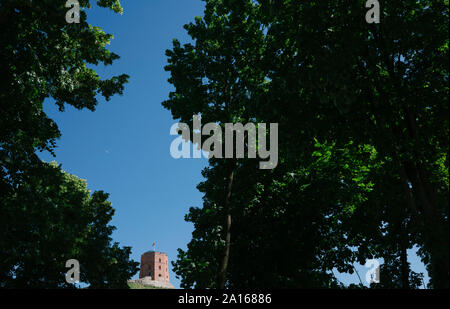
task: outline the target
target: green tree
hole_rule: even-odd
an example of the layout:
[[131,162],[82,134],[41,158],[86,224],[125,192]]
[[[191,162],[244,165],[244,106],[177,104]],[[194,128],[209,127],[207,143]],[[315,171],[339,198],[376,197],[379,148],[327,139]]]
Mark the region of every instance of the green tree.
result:
[[[86,21],[86,12],[82,9],[79,23],[68,24],[65,19],[67,9],[64,1],[1,0],[0,5],[0,24],[3,30],[0,35],[1,56],[0,67],[3,81],[0,86],[0,142],[1,186],[5,191],[10,184],[20,180],[21,173],[29,165],[38,161],[35,150],[47,150],[51,152],[60,133],[56,124],[43,113],[43,104],[45,99],[53,99],[62,112],[66,103],[80,109],[87,108],[94,111],[98,102],[96,95],[100,94],[108,100],[115,94],[121,94],[128,78],[125,74],[102,80],[91,66],[100,64],[111,65],[119,56],[109,51],[106,46],[114,36],[104,33],[99,27],[89,25]],[[118,0],[98,0],[97,4],[121,13],[122,9]],[[90,7],[89,1],[80,0],[81,8]]]
[[[204,18],[197,17],[194,23],[187,24],[185,28],[189,34],[195,41],[195,45],[189,44],[181,45],[178,40],[174,40],[173,49],[167,51],[168,63],[166,69],[172,73],[169,81],[177,88],[170,95],[169,100],[163,102],[163,106],[170,110],[174,118],[189,124],[192,129],[193,115],[201,114],[203,123],[217,123],[223,128],[226,123],[244,123],[253,122],[252,113],[252,93],[259,89],[259,85],[265,81],[261,68],[249,66],[248,58],[259,60],[262,52],[263,34],[260,23],[255,19],[253,1],[207,1]],[[231,239],[231,215],[233,207],[231,197],[239,164],[238,160],[222,160],[221,164],[226,166],[223,171],[226,182],[224,189],[220,193],[222,197],[220,202],[222,215],[221,232],[223,240],[223,250],[220,266],[217,270],[217,287],[225,288],[227,267],[230,255]],[[191,131],[190,137],[194,137],[195,132]]]
[[127,280],[136,273],[138,263],[130,260],[131,247],[120,248],[117,243],[111,243],[111,234],[115,228],[109,224],[114,213],[106,193],[99,191],[92,193],[87,189],[85,181],[65,172],[55,163],[41,165],[28,172],[23,182],[15,189],[15,193],[4,200],[7,212],[2,212],[1,231],[2,235],[1,246],[0,286],[10,288],[52,288],[71,287],[65,280],[65,274],[68,270],[65,264],[67,260],[76,259],[80,262],[80,281],[92,288],[127,288]]
[[[351,140],[359,144],[369,144],[375,147],[381,157],[392,162],[391,166],[400,182],[396,183],[403,191],[403,202],[393,206],[404,208],[398,213],[410,213],[415,224],[414,237],[422,249],[421,254],[431,276],[431,285],[436,288],[448,287],[448,140],[449,125],[448,108],[448,1],[415,1],[387,2],[382,4],[381,24],[366,24],[364,1],[349,3],[342,1],[311,1],[304,3],[297,1],[261,1],[268,32],[267,62],[271,88],[265,111],[277,100],[280,111],[285,111],[288,116],[274,115],[292,123],[286,125],[299,131],[307,130],[320,140],[334,140],[340,143]],[[291,142],[299,136],[293,136],[289,140],[294,147],[298,145]]]
[[[448,122],[448,5],[447,1],[414,1],[390,2],[382,5],[381,24],[366,24],[364,0],[351,3],[344,1],[206,1],[205,18],[185,27],[196,43],[182,48],[178,45],[168,52],[171,81],[177,88],[166,105],[177,119],[198,112],[208,115],[208,122],[223,122],[223,87],[228,86],[239,91],[236,119],[279,123],[280,164],[274,171],[259,173],[251,160],[238,161],[229,211],[233,216],[233,239],[225,238],[221,216],[224,192],[228,192],[226,164],[219,160],[210,160],[210,168],[203,172],[207,180],[198,187],[205,194],[203,208],[192,208],[186,219],[194,223],[195,230],[187,251],[179,250],[179,259],[174,265],[185,287],[217,287],[213,274],[219,272],[220,251],[229,244],[232,249],[227,285],[235,287],[244,284],[255,286],[278,282],[278,286],[335,286],[332,276],[326,276],[335,266],[340,271],[352,272],[352,262],[365,263],[366,258],[385,257],[387,270],[393,271],[392,287],[417,287],[417,275],[410,271],[405,252],[416,244],[431,277],[431,287],[448,287]],[[240,61],[227,62],[218,67],[209,67],[193,60],[206,58],[210,64],[236,54],[240,42],[250,42],[258,48],[242,51]],[[208,88],[207,75],[235,71],[232,81],[224,79],[216,88]],[[317,279],[308,282],[286,270],[315,275]],[[242,91],[242,81],[256,81],[250,91]],[[214,33],[214,54],[204,41]],[[282,257],[283,264],[276,260],[283,251],[294,258]],[[251,25],[257,25],[257,31],[246,31],[249,20]],[[238,28],[245,30],[235,31],[230,37],[229,30]]]
[[[5,287],[68,287],[64,280],[65,263],[68,259],[79,258],[81,265],[81,280],[93,287],[126,287],[126,282],[136,271],[136,263],[129,260],[130,248],[111,243],[110,235],[114,227],[108,225],[114,212],[107,200],[108,194],[100,192],[89,195],[84,182],[52,165],[41,162],[36,151],[48,151],[52,153],[60,134],[57,125],[43,112],[43,104],[53,102],[63,111],[66,104],[81,109],[95,110],[100,96],[108,100],[115,94],[121,94],[129,77],[125,74],[102,80],[93,68],[99,64],[110,65],[120,57],[106,48],[113,36],[86,22],[87,17],[85,9],[90,7],[90,0],[80,0],[81,11],[80,23],[67,24],[65,17],[67,10],[65,1],[53,0],[40,1],[22,0],[0,0],[0,7],[0,69],[2,76],[0,87],[0,207],[0,286]],[[122,14],[122,9],[118,0],[97,0],[97,5]]]

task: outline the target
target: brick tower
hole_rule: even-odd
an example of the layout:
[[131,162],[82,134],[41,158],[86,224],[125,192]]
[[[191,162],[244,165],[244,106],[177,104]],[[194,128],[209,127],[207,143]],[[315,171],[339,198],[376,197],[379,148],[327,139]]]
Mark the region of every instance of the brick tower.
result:
[[151,277],[151,281],[165,281],[170,282],[169,276],[168,265],[168,257],[165,253],[153,251],[149,251],[141,255],[141,262],[140,269],[139,278]]

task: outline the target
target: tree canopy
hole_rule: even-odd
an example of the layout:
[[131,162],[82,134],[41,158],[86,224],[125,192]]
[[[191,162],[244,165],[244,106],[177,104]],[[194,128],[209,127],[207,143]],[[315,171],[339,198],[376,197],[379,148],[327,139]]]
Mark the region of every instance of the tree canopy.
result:
[[35,168],[27,174],[12,196],[8,196],[3,201],[1,232],[3,236],[1,241],[2,255],[0,278],[0,286],[11,288],[41,287],[50,288],[72,287],[65,281],[66,261],[76,258],[80,263],[80,281],[92,288],[127,288],[127,280],[136,273],[138,263],[129,261],[130,247],[119,248],[118,243],[111,243],[111,235],[115,228],[109,224],[115,212],[108,200],[108,194],[102,191],[90,192],[87,188],[85,181],[63,171],[56,163],[52,162]]
[[[37,155],[37,151],[48,151],[52,153],[61,134],[55,122],[44,113],[43,103],[54,102],[62,112],[67,104],[79,109],[95,110],[99,96],[109,100],[114,94],[122,94],[128,76],[124,74],[103,80],[92,67],[99,64],[110,65],[120,57],[106,48],[113,36],[104,32],[101,28],[88,24],[86,10],[91,5],[89,0],[80,0],[80,23],[67,23],[65,1],[51,0],[42,1],[20,0],[0,0],[0,7],[0,68],[2,79],[0,86],[0,222],[0,287],[71,287],[65,281],[65,262],[70,259],[79,259],[81,266],[81,280],[92,288],[127,287],[126,281],[137,271],[137,263],[129,259],[130,249],[111,242],[112,226],[108,225],[114,213],[106,193],[98,190],[92,194],[87,190],[85,182],[63,171],[56,165],[42,162]],[[119,0],[97,0],[96,5],[122,13]]]
[[[198,188],[204,195],[203,206],[191,208],[186,220],[193,223],[195,229],[187,251],[180,250],[174,269],[181,278],[183,287],[341,287],[332,270],[352,273],[355,260],[362,263],[371,258],[384,258],[383,272],[389,272],[393,282],[383,282],[385,287],[417,288],[420,284],[420,275],[411,271],[406,251],[416,245],[430,276],[430,287],[439,288],[448,287],[448,134],[449,130],[448,97],[448,1],[392,1],[382,3],[380,24],[367,24],[365,1],[270,1],[207,0],[204,17],[184,26],[195,43],[182,45],[176,40],[172,50],[167,51],[170,80],[175,89],[163,105],[171,111],[174,118],[187,122],[197,113],[212,121],[279,123],[279,165],[272,171],[259,171],[254,159],[239,159],[233,164],[224,159],[210,159],[210,165],[203,173],[206,179]],[[226,272],[226,282],[220,274]]]

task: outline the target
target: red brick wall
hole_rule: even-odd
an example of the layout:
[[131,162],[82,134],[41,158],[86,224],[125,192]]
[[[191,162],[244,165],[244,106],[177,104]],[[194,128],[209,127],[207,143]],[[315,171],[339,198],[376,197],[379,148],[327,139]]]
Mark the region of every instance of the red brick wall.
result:
[[152,276],[152,280],[165,281],[169,281],[168,261],[168,257],[165,253],[157,252],[145,252],[141,257],[141,262],[139,278],[143,278],[148,276]]

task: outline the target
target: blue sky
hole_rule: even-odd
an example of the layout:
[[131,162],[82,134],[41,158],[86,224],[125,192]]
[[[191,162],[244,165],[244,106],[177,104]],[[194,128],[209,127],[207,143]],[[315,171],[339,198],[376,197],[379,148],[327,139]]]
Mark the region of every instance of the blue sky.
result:
[[[166,63],[165,50],[172,47],[172,39],[177,38],[182,42],[191,41],[182,25],[194,20],[194,16],[203,16],[204,3],[199,0],[123,0],[122,4],[124,8],[123,16],[94,7],[88,11],[89,23],[103,28],[105,32],[115,34],[110,49],[122,57],[111,66],[97,68],[103,78],[124,73],[131,76],[123,96],[115,96],[108,103],[101,99],[96,112],[80,111],[67,107],[65,113],[60,113],[51,101],[45,102],[45,111],[57,122],[63,137],[57,142],[56,159],[45,153],[40,156],[47,161],[56,160],[64,170],[86,180],[91,191],[102,190],[110,193],[110,199],[116,211],[112,224],[118,228],[113,235],[114,240],[132,248],[132,259],[140,262],[140,255],[152,248],[152,243],[156,241],[156,249],[167,253],[171,261],[176,260],[177,248],[185,249],[191,238],[192,225],[183,220],[190,206],[202,206],[201,195],[195,187],[202,181],[201,170],[208,164],[206,159],[175,160],[171,156],[169,150],[174,137],[169,134],[170,128],[175,122],[170,113],[161,106],[173,87],[167,82],[169,74],[163,70]],[[344,283],[357,282],[356,274],[338,276]],[[367,268],[356,266],[363,280]],[[178,288],[179,282],[171,271],[171,281]],[[413,262],[414,268],[422,267],[417,259]]]

